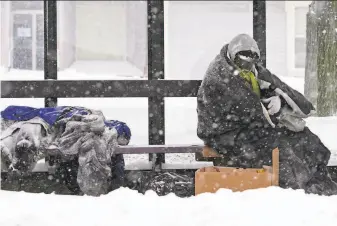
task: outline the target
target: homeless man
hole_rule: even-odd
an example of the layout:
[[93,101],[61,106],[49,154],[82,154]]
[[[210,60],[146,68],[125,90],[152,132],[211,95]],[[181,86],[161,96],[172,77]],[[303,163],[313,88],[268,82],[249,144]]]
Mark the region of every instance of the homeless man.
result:
[[30,172],[39,158],[54,156],[60,160],[59,169],[71,162],[76,163],[76,169],[71,170],[77,180],[77,183],[80,189],[84,194],[96,196],[107,192],[117,185],[123,186],[124,174],[124,160],[122,155],[115,155],[114,151],[117,145],[126,145],[129,141],[131,137],[131,131],[125,123],[114,120],[105,120],[103,112],[80,107],[72,107],[64,106],[52,108],[39,108],[39,109],[23,106],[10,106],[1,112],[1,142],[0,142],[2,162],[1,167],[5,165],[10,169],[21,174]]
[[222,48],[220,52],[210,64],[199,90],[197,100],[198,124],[197,135],[207,145],[228,159],[226,165],[238,167],[260,167],[271,164],[272,149],[278,147],[280,151],[280,186],[284,188],[303,189],[308,193],[327,195],[337,194],[337,184],[333,182],[327,170],[327,166],[330,156],[330,152],[323,144],[318,137],[307,128],[303,119],[311,115],[314,111],[313,105],[301,94],[287,85],[259,63],[260,52],[256,42],[249,35],[240,34]]

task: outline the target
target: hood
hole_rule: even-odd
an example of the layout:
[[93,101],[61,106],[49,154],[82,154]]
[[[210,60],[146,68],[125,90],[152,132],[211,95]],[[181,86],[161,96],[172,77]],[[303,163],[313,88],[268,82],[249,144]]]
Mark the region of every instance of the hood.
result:
[[231,40],[228,46],[228,53],[231,60],[234,60],[235,56],[238,52],[245,51],[251,51],[255,53],[260,57],[260,51],[258,46],[256,42],[253,38],[246,34],[239,34]]

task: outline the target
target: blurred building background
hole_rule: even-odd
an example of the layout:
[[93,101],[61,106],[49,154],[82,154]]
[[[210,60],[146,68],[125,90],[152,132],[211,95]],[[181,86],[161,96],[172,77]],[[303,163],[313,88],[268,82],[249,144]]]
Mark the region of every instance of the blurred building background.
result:
[[[113,79],[122,77],[139,79],[147,77],[147,6],[146,1],[58,1],[58,66],[61,78],[96,79]],[[253,34],[252,25],[252,1],[165,1],[165,75],[167,79],[201,79],[209,63],[219,51],[222,46],[238,33],[244,33]],[[43,20],[43,1],[1,1],[1,17],[0,54],[1,78],[6,79],[28,79],[32,77],[42,80],[44,31]],[[267,1],[267,66],[275,73],[282,76],[304,76],[305,58],[306,15],[310,1]]]

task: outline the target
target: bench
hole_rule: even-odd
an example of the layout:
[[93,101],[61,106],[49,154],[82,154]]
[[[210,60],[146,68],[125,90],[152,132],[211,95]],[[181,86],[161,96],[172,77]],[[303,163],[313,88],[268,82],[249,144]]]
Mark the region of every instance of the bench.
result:
[[[131,173],[133,171],[146,174],[151,173],[150,171],[164,171],[182,173],[189,174],[190,176],[194,175],[195,180],[196,172],[200,169],[204,169],[215,166],[219,165],[226,166],[226,164],[217,164],[225,157],[219,155],[210,148],[203,145],[198,144],[196,145],[152,145],[132,146],[134,145],[126,146],[121,146],[116,149],[116,154],[144,154],[151,153],[155,155],[157,154],[164,153],[168,154],[173,153],[195,153],[195,157],[198,162],[185,164],[181,163],[170,164],[164,163],[157,163],[152,161],[139,165],[137,162],[137,166],[131,167],[127,164],[125,167],[126,172]],[[23,180],[31,180],[38,181],[48,177],[53,173],[49,171],[47,159],[41,159],[33,170],[33,174]],[[337,168],[334,164],[327,167],[330,173],[330,174],[335,181],[337,181]],[[8,174],[2,170],[1,175],[3,182],[6,180]]]
[[[134,145],[120,146],[115,150],[115,154],[147,154],[151,153],[153,155],[165,153],[165,154],[186,153],[201,153],[203,149],[203,145],[198,144],[196,145]],[[54,150],[50,150],[49,153],[52,155],[48,158],[39,160],[32,172],[37,172],[41,173],[44,172],[48,172],[48,168],[45,164],[52,165],[54,164],[48,164],[53,161],[49,161],[50,157],[55,157],[58,155],[58,151]],[[170,166],[159,162],[152,161],[147,164],[140,167],[135,167],[130,170],[154,170],[158,171],[162,169],[174,169],[174,166]],[[183,169],[198,169],[204,166],[209,166],[210,164],[200,162],[201,160],[196,160],[201,164],[194,164],[184,165],[184,167],[177,167]],[[154,155],[154,160],[156,159]],[[6,172],[5,170],[1,172]]]
[[[168,164],[157,162],[152,161],[147,164],[144,164],[139,167],[130,167],[129,171],[130,170],[154,170],[159,171],[163,169],[167,170],[174,169],[197,169],[208,166],[212,165],[216,166],[223,165],[227,165],[226,163],[229,159],[226,158],[226,156],[220,155],[210,148],[205,146],[201,144],[197,144],[193,145],[136,145],[120,146],[116,149],[115,154],[148,154],[150,153],[154,155],[163,153],[167,154],[184,153],[194,153],[195,157],[196,163],[185,164],[183,165],[178,163],[176,164]],[[38,163],[32,172],[47,172],[48,170],[45,164],[48,163],[48,160],[41,159]],[[331,164],[327,165],[332,169],[337,173],[336,164]]]

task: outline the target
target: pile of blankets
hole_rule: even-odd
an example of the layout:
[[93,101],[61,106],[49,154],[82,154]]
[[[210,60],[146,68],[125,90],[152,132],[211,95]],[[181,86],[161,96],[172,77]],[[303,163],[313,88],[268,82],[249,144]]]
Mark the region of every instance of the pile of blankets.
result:
[[[116,162],[117,156],[113,153],[118,145],[127,145],[131,138],[131,132],[129,127],[125,123],[114,120],[106,120],[101,111],[94,110],[81,107],[75,107],[67,106],[44,108],[35,108],[23,106],[10,106],[1,112],[1,166],[2,170],[15,170],[19,172],[31,172],[38,160],[44,157],[57,155],[64,161],[70,161],[74,159],[78,159],[79,166],[77,174],[77,182],[82,192],[87,195],[97,196],[109,192],[109,182],[112,176],[112,162]],[[122,169],[116,169],[118,172],[123,173],[124,162],[121,158]]]

